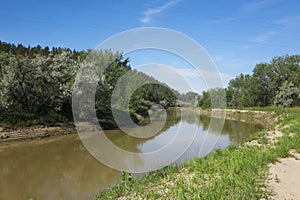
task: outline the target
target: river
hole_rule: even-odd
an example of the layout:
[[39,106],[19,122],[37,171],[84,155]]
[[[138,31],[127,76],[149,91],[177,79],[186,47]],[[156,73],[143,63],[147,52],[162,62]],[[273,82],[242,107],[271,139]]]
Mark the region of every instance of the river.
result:
[[[44,139],[27,141],[12,142],[5,148],[0,149],[0,199],[25,199],[28,197],[39,199],[92,199],[100,190],[113,184],[121,181],[121,172],[110,168],[93,158],[86,149],[79,138],[77,134],[57,136]],[[217,142],[213,149],[220,148],[222,149],[230,145],[236,145],[245,140],[250,134],[262,129],[262,125],[231,120],[226,120],[221,134],[214,133],[214,131],[209,129],[210,118],[190,112],[186,112],[180,116],[176,110],[169,113],[167,122],[162,130],[156,135],[150,138],[142,139],[135,138],[126,134],[120,130],[111,130],[105,131],[105,135],[116,145],[123,149],[133,152],[141,153],[155,150],[164,146],[171,140],[178,131],[186,131],[187,139],[191,133],[186,130],[193,130],[197,128],[197,137],[193,140],[192,144],[187,150],[176,162],[177,163],[200,156],[199,150],[204,140],[217,138]],[[129,165],[138,166],[143,164],[143,160],[130,160]],[[120,162],[129,162],[125,156]],[[180,147],[181,141],[174,146]]]

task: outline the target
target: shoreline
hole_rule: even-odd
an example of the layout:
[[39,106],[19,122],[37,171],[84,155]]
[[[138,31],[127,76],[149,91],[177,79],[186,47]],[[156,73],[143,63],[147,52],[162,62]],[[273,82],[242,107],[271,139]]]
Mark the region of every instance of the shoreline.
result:
[[76,133],[76,131],[73,125],[74,124],[67,123],[69,124],[55,124],[52,126],[48,126],[38,125],[27,127],[23,127],[12,129],[4,130],[0,130],[0,145],[1,143],[2,142],[8,142],[32,140],[38,139],[42,139],[55,136],[72,134]]
[[[245,122],[250,123],[260,124],[265,126],[268,130],[270,124],[274,124],[276,120],[275,119],[276,113],[272,111],[271,112],[265,111],[252,110],[238,109],[230,109],[226,108],[228,109],[199,109],[200,115],[203,115],[215,118],[219,118],[223,116],[225,120],[233,120]],[[184,107],[180,109],[182,109],[193,112],[197,112],[199,111],[191,108],[184,108]]]
[[[0,127],[0,142],[11,142],[16,141],[29,140],[42,139],[55,136],[72,134],[76,133],[76,129],[72,123],[57,123],[50,126],[40,125],[31,126],[27,127],[19,127],[12,129],[5,130]],[[225,119],[232,120],[244,121],[245,122],[261,124],[265,126],[267,124],[274,124],[274,113],[270,114],[270,112],[258,111],[245,110],[229,109],[220,110],[216,109],[212,111],[213,110],[207,110],[199,109],[201,115],[212,117],[220,118],[220,112],[226,112]],[[182,107],[180,108],[174,108],[179,109],[195,112],[195,109]],[[106,129],[109,130],[114,130],[112,129]]]

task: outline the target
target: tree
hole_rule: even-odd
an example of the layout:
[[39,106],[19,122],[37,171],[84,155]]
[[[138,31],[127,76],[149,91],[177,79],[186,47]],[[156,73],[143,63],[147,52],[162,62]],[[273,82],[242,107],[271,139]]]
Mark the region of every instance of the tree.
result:
[[1,104],[8,110],[12,112],[22,112],[36,114],[46,114],[50,112],[60,111],[63,104],[71,95],[73,81],[77,68],[77,61],[70,59],[70,54],[67,52],[62,52],[61,54],[48,57],[38,55],[33,59],[17,55],[9,55],[9,60],[1,66],[3,79],[2,77],[0,81],[1,95]]
[[289,107],[293,105],[293,103],[295,100],[300,98],[300,89],[294,86],[295,85],[291,82],[289,82],[285,81],[281,87],[280,87],[278,92],[277,93],[275,97],[274,103],[276,106],[283,107]]
[[232,100],[233,92],[232,88],[228,87],[229,88],[225,88],[225,89],[226,96],[227,106],[233,106],[231,104]]
[[240,74],[240,75],[230,81],[229,84],[228,90],[231,91],[231,102],[228,104],[235,107],[254,106],[254,97],[253,92],[255,91],[251,88],[254,86],[253,82],[253,78],[249,75]]
[[[234,79],[229,82],[228,90],[232,92],[231,100],[229,103],[229,105],[240,107],[246,106],[268,106],[273,104],[275,100],[275,96],[277,95],[276,102],[280,101],[282,103],[278,96],[279,91],[283,89],[282,87],[284,82],[286,81],[295,85],[293,86],[300,88],[300,55],[294,55],[290,56],[286,54],[285,56],[277,57],[273,58],[270,63],[259,63],[254,67],[252,75],[248,75],[241,74]],[[300,104],[299,100],[294,100],[292,105],[298,105]]]
[[292,82],[296,87],[300,87],[300,55],[294,55],[288,56],[290,55],[284,55],[286,56],[276,57],[272,59],[271,64],[273,67],[273,73],[275,74],[277,83],[277,89],[282,86],[283,82],[285,81]]
[[270,64],[266,63],[260,63],[255,66],[252,77],[253,77],[253,90],[254,94],[253,95],[255,103],[254,105],[257,106],[266,106],[271,105],[274,100],[274,97],[276,93],[277,87],[277,83],[276,76],[274,73],[274,66]]
[[211,107],[214,108],[226,108],[226,101],[227,103],[226,98],[226,92],[224,88],[211,88],[213,89],[209,89],[210,96],[211,100]]
[[211,106],[211,97],[209,91],[203,91],[201,97],[199,99],[199,106],[202,108],[207,109],[205,108],[210,108]]

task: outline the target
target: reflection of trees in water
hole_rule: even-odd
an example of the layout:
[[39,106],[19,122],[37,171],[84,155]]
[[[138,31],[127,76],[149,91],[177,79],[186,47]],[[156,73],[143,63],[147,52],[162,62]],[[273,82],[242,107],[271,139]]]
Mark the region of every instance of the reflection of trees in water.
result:
[[[222,124],[223,119],[213,118],[204,115],[200,115],[199,112],[185,110],[171,109],[167,109],[167,119],[165,124],[163,128],[159,133],[152,137],[146,138],[139,138],[133,137],[125,133],[120,130],[114,130],[106,131],[106,136],[115,144],[121,148],[128,151],[135,152],[140,152],[139,146],[150,140],[152,140],[159,135],[169,130],[173,126],[179,123],[195,124],[202,128],[203,132],[209,130],[209,134],[219,134],[220,127],[223,123]],[[223,128],[221,132],[222,135],[229,135],[230,140],[234,143],[238,143],[248,137],[250,134],[262,129],[263,128],[261,125],[239,121],[233,120],[226,120],[225,119]],[[210,122],[213,120],[213,123]]]
[[199,112],[195,111],[183,110],[181,112],[181,121],[185,123],[192,124],[199,124],[199,116],[200,116]]
[[233,120],[226,120],[224,126],[222,133],[223,134],[228,134],[230,138],[230,141],[234,143],[235,144],[247,138],[251,134],[263,129],[263,126],[259,124],[250,123]]
[[179,123],[181,118],[180,117],[180,110],[174,109],[170,109],[168,110],[167,111],[167,117],[165,125],[159,133],[151,137],[147,138],[139,138],[131,136],[118,129],[116,130],[111,130],[105,131],[106,136],[110,139],[110,141],[122,149],[132,152],[140,153],[141,152],[138,146],[142,145],[146,142],[150,140],[152,140],[157,136],[165,132],[173,126]]
[[[259,124],[250,123],[234,120],[225,120],[223,128],[221,134],[224,135],[229,135],[230,141],[234,143],[235,144],[242,141],[246,138],[251,134],[263,129],[263,126]],[[211,119],[215,120],[216,124],[221,124],[217,121],[220,120],[220,121],[223,119],[212,118],[205,116],[201,115],[200,117],[199,124],[203,129],[204,130],[208,130],[210,123]],[[214,127],[211,127],[211,131],[210,133],[214,134]]]
[[[209,117],[204,115],[201,115],[197,112],[190,111],[186,110],[170,109],[168,111],[167,120],[165,125],[163,129],[156,135],[152,137],[144,139],[139,138],[135,138],[117,130],[118,134],[107,134],[108,137],[117,145],[130,151],[135,152],[140,152],[137,148],[138,145],[141,145],[147,141],[154,139],[158,135],[167,131],[171,127],[181,122],[191,124],[196,124],[201,127],[203,131],[207,131],[209,129],[211,134],[218,134],[219,126],[222,125],[222,119],[214,118]],[[251,134],[263,128],[261,125],[249,123],[233,120],[225,120],[223,128],[221,134],[228,134],[231,139],[235,142],[247,137]],[[210,123],[213,118],[214,123]]]
[[[250,123],[234,120],[226,120],[225,119],[223,128],[221,132],[222,135],[229,135],[230,141],[231,141],[236,144],[237,143],[243,140],[249,136],[251,134],[260,130],[262,130],[263,126],[258,124]],[[205,131],[210,130],[210,134],[218,134],[219,126],[222,125],[222,119],[214,118],[209,117],[204,115],[200,115],[199,112],[187,111],[183,110],[181,114],[181,122],[184,122],[190,124],[196,124],[200,126],[204,132]],[[212,124],[211,120],[214,120]]]

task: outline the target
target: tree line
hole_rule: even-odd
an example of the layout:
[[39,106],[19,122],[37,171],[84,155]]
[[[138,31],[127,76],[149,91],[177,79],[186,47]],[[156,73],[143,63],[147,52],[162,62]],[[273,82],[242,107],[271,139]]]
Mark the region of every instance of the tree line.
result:
[[[76,75],[80,68],[86,68],[92,64],[96,66],[96,72],[102,72],[96,74],[98,80],[95,98],[95,109],[98,117],[104,124],[108,128],[115,126],[111,111],[111,98],[116,85],[121,77],[130,71],[131,77],[124,82],[123,88],[119,89],[120,95],[131,92],[129,91],[138,81],[147,83],[133,93],[132,97],[125,102],[120,97],[116,103],[121,113],[128,105],[133,119],[137,120],[137,114],[146,118],[148,114],[147,110],[154,104],[159,104],[165,107],[175,106],[177,92],[166,85],[143,73],[131,69],[128,58],[123,58],[122,53],[118,52],[112,52],[108,50],[94,51],[90,50],[84,51],[77,51],[66,48],[52,48],[51,50],[47,47],[43,48],[39,45],[34,47],[25,47],[21,44],[15,45],[0,41],[0,121],[7,121],[17,123],[21,121],[25,121],[29,118],[31,122],[36,120],[53,122],[60,121],[72,121],[72,109],[71,104],[73,87]],[[110,61],[107,67],[102,73],[103,65],[103,61]],[[88,58],[93,56],[93,60]]]
[[252,74],[240,74],[230,81],[227,88],[214,88],[207,91],[203,91],[202,94],[198,98],[200,107],[207,108],[211,107],[211,94],[225,91],[227,106],[234,107],[260,107],[271,106],[273,105],[283,107],[300,106],[300,55],[286,55],[284,56],[274,57],[270,62],[260,63],[255,66]]
[[[300,55],[287,55],[273,58],[269,63],[260,63],[255,66],[252,74],[241,74],[230,81],[227,88],[215,88],[203,91],[201,95],[194,92],[182,94],[175,90],[147,75],[131,68],[129,58],[123,58],[122,52],[112,52],[108,50],[96,51],[91,50],[81,51],[72,50],[67,48],[53,48],[37,46],[31,47],[26,47],[20,44],[16,45],[0,41],[0,120],[15,123],[29,119],[38,123],[64,121],[72,121],[72,93],[76,74],[80,68],[87,68],[91,65],[96,65],[96,77],[98,81],[95,96],[95,109],[98,117],[106,127],[110,128],[115,126],[111,108],[112,103],[122,113],[128,108],[133,119],[137,121],[148,116],[148,109],[154,104],[159,104],[165,108],[177,106],[199,106],[203,108],[209,108],[213,105],[234,107],[269,106],[273,105],[286,107],[300,105]],[[118,96],[130,96],[130,98],[113,98],[114,92]],[[121,77],[127,74],[131,75],[121,83]],[[137,83],[143,83],[143,86],[133,91]],[[111,61],[107,65],[108,67],[104,70],[104,61]]]

